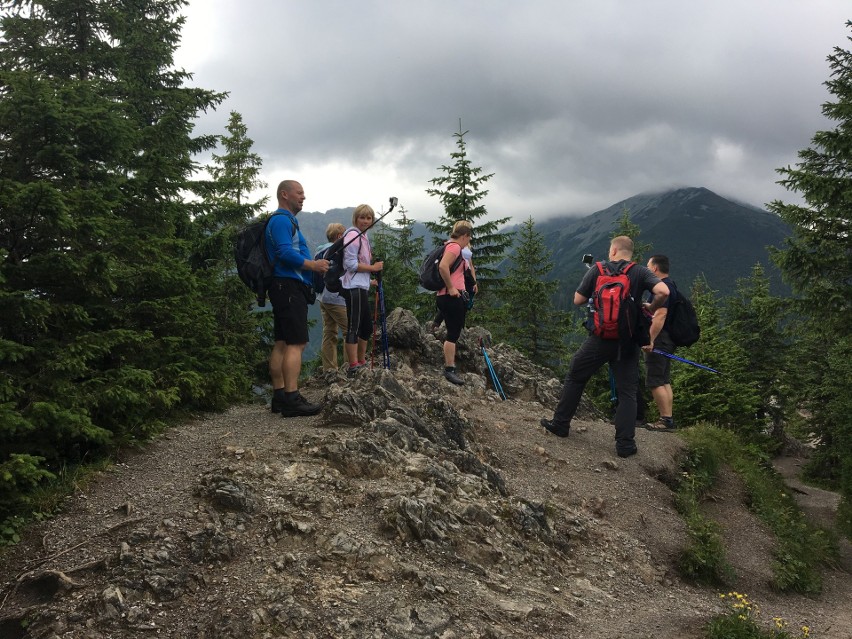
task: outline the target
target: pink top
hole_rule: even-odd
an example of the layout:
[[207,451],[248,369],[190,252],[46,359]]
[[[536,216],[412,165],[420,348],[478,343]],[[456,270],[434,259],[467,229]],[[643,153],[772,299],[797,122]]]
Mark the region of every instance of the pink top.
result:
[[[451,270],[451,281],[454,287],[459,291],[464,290],[465,286],[464,279],[465,264],[463,259],[462,262],[454,271]],[[450,264],[451,269],[457,259],[461,254],[462,249],[458,243],[450,239],[446,244],[444,256],[448,254],[453,255]],[[444,295],[448,294],[447,287],[438,290],[437,295]]]

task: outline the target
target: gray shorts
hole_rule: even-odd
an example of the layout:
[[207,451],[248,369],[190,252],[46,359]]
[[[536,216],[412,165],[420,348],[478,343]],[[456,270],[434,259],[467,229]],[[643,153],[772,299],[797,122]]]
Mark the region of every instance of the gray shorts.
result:
[[[670,373],[672,360],[662,355],[651,353],[645,353],[646,375],[646,387],[650,389],[667,385],[671,383]],[[662,330],[654,342],[654,348],[669,353],[674,353],[676,348],[666,330]]]

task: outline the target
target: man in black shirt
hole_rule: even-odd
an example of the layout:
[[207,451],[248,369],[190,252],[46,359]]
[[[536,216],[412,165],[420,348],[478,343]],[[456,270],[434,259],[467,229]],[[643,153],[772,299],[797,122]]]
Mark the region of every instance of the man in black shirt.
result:
[[[609,363],[615,377],[619,401],[615,418],[616,434],[616,452],[621,457],[629,457],[637,452],[634,436],[639,370],[639,345],[634,342],[627,343],[618,339],[606,339],[591,333],[572,358],[553,418],[541,420],[541,425],[556,436],[568,437],[571,421],[579,404],[585,385],[594,373],[605,363]],[[663,304],[668,296],[668,287],[644,266],[634,264],[627,273],[631,295],[636,300],[640,300],[643,292],[647,290],[654,295],[647,310],[652,313]],[[608,257],[613,267],[619,269],[632,261],[633,241],[627,236],[618,236],[611,241]],[[596,268],[591,268],[586,274],[575,292],[574,303],[579,306],[585,305],[594,293],[599,272]]]

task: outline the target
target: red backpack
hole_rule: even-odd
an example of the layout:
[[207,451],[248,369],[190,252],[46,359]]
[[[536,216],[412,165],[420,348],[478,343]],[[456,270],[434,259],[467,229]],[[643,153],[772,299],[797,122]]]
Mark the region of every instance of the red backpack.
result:
[[627,273],[635,264],[630,262],[618,270],[610,263],[597,262],[598,274],[594,291],[590,300],[592,333],[604,339],[614,339],[631,340],[635,338],[638,308],[630,292],[630,285]]

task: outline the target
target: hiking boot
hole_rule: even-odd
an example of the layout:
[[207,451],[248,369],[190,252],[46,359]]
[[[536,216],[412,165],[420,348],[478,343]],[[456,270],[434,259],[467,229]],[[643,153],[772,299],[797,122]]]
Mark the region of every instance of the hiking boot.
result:
[[635,455],[638,451],[636,447],[624,450],[617,450],[618,457],[622,458],[626,458]]
[[463,379],[453,370],[444,370],[444,376],[447,380],[456,385],[464,385],[465,383]]
[[281,413],[283,408],[286,403],[284,399],[279,399],[273,396],[270,407],[272,413],[276,414]]
[[323,408],[322,404],[311,404],[299,393],[294,401],[284,403],[280,412],[282,418],[317,415]]
[[558,426],[554,425],[553,421],[545,418],[540,419],[540,425],[545,428],[549,432],[559,437],[567,437],[570,432],[570,427]]

